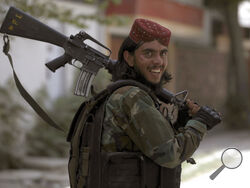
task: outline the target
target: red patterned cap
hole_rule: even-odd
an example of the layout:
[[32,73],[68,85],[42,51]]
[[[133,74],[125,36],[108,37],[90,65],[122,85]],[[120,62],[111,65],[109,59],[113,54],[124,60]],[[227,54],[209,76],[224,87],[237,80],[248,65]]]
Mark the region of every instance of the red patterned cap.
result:
[[143,41],[145,42],[150,41],[157,39],[158,40],[164,45],[168,46],[169,40],[170,40],[171,32],[170,30],[166,28],[155,22],[149,20],[143,19],[136,19],[133,24],[130,32],[129,37],[136,43]]

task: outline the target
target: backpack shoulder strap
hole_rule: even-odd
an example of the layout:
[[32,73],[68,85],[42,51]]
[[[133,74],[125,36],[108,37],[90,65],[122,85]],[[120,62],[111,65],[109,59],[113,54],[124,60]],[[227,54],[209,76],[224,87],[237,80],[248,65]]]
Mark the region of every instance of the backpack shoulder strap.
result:
[[87,102],[86,101],[82,103],[78,109],[75,115],[74,116],[73,120],[72,120],[70,128],[68,132],[67,139],[66,137],[67,142],[70,142],[72,137],[74,133],[75,127],[79,122],[77,121],[79,121],[79,117],[82,111],[86,105]]

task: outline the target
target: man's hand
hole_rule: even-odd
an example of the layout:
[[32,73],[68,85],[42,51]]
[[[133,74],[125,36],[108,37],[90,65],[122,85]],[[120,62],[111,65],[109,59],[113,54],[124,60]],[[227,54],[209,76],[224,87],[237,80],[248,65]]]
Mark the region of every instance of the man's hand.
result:
[[187,108],[184,109],[179,111],[177,121],[175,126],[179,128],[180,127],[184,127],[187,122],[189,119],[193,119],[198,121],[206,125],[208,130],[212,129],[213,127],[221,122],[221,114],[216,111],[213,109],[207,106],[201,106],[189,99],[187,99],[186,102]]
[[200,106],[189,99],[186,100],[186,104],[185,108],[182,108],[178,110],[178,114],[176,122],[175,121],[174,126],[177,130],[181,127],[185,127],[187,122],[191,119],[192,119],[192,116],[196,114],[200,107]]
[[202,106],[198,111],[193,117],[192,119],[196,120],[207,125],[207,129],[209,130],[213,128],[213,127],[221,122],[221,114],[216,111],[213,109],[207,106]]
[[186,103],[189,109],[188,112],[190,116],[193,116],[199,111],[200,107],[198,104],[189,99],[188,100],[187,98]]
[[221,114],[216,111],[213,109],[207,106],[200,106],[192,101],[193,100],[187,99],[186,102],[189,109],[188,111],[189,115],[193,117],[192,119],[196,120],[207,125],[207,129],[209,130],[213,128],[213,127],[221,122]]

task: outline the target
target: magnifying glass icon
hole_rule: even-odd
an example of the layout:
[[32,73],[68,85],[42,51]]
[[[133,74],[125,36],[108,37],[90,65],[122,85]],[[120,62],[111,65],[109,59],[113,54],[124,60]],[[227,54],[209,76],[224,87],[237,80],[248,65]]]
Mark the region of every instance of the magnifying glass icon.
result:
[[238,168],[241,164],[243,160],[243,156],[241,152],[236,148],[227,148],[222,154],[221,156],[221,160],[222,164],[214,173],[210,175],[210,179],[213,180],[214,180],[217,176],[225,167],[229,169],[234,169]]

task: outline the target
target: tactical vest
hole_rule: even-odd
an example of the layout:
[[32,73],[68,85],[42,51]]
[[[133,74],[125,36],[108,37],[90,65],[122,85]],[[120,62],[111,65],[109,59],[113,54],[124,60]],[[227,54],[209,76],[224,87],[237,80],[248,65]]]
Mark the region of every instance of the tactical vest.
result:
[[71,144],[69,164],[68,164],[70,183],[71,188],[180,188],[180,182],[181,166],[172,169],[161,167],[148,158],[143,154],[139,152],[108,152],[102,151],[101,146],[102,125],[105,113],[105,104],[110,95],[117,89],[124,86],[136,86],[142,89],[148,93],[157,104],[157,100],[156,98],[149,88],[142,84],[132,80],[125,80],[123,81],[117,81],[98,95],[83,103],[78,110],[72,122],[70,130],[67,139]]

